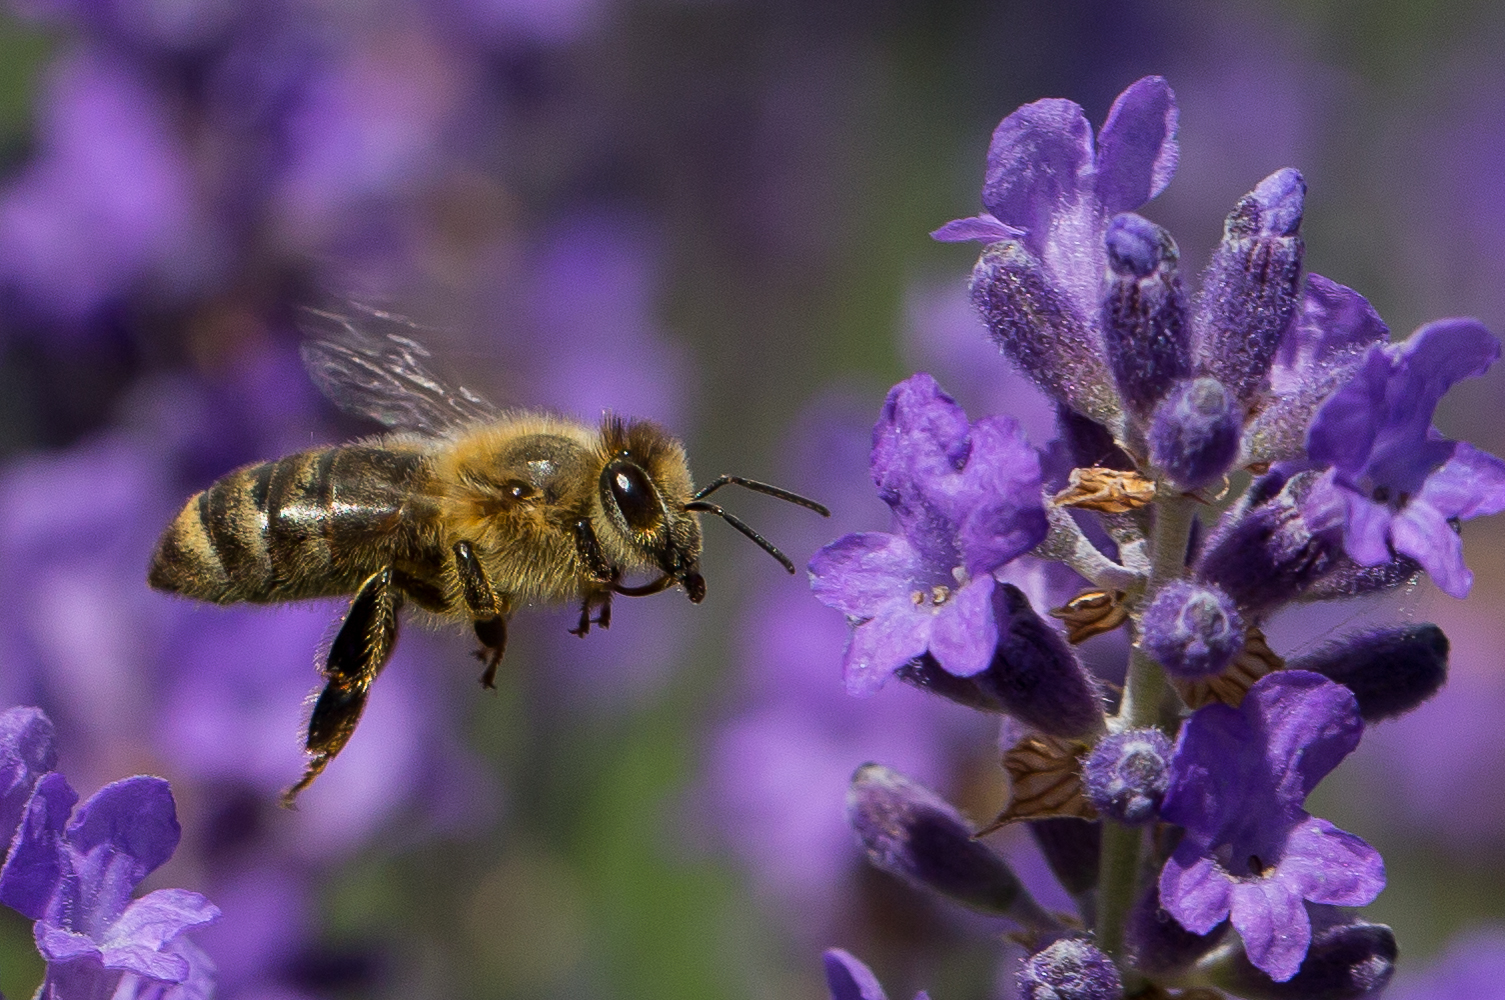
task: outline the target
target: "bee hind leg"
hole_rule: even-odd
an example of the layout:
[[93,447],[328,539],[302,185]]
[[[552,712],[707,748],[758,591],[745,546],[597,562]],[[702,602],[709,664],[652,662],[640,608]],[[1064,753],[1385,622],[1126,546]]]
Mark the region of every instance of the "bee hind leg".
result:
[[316,701],[309,722],[305,746],[310,759],[300,780],[282,794],[282,806],[292,808],[298,795],[312,783],[351,739],[365,706],[370,686],[390,657],[396,643],[402,594],[393,584],[391,567],[370,576],[360,587],[332,644],[323,674],[327,680]]
[[470,543],[462,540],[453,545],[458,579],[466,606],[472,616],[473,630],[482,647],[475,655],[485,664],[480,682],[484,688],[493,689],[497,670],[505,651],[506,639],[506,608],[498,598],[484,567],[476,556]]

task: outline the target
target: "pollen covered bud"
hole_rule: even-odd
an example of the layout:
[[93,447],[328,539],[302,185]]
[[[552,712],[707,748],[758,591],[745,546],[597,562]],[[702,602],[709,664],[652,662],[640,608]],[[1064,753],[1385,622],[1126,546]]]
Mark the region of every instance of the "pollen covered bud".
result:
[[1299,171],[1288,168],[1273,173],[1243,197],[1225,221],[1224,236],[1205,272],[1193,323],[1197,341],[1196,356],[1198,367],[1224,384],[1238,400],[1247,401],[1258,392],[1297,305],[1303,245],[1299,232],[1306,188]]
[[1116,424],[1120,408],[1096,333],[1065,299],[1045,265],[1019,242],[1010,240],[988,245],[975,265],[970,284],[971,298],[995,342],[1025,376],[1050,397],[1106,426]]
[[1227,965],[1212,972],[1214,983],[1236,995],[1254,1000],[1358,1000],[1379,996],[1393,974],[1398,951],[1393,931],[1386,925],[1353,922],[1315,930],[1306,956],[1295,975],[1287,981],[1275,982],[1252,965],[1241,951]]
[[1104,238],[1109,268],[1101,308],[1110,368],[1125,406],[1137,417],[1146,419],[1171,384],[1190,375],[1190,348],[1185,297],[1177,270],[1179,252],[1168,232],[1136,214],[1126,212],[1112,219]]
[[933,792],[888,768],[870,762],[856,770],[846,799],[847,817],[873,865],[917,887],[945,895],[983,913],[1006,916],[1028,927],[1048,926],[1054,923],[1039,907],[1004,860],[972,836],[972,830],[957,811]]
[[1200,678],[1220,673],[1244,647],[1245,625],[1236,605],[1228,595],[1216,587],[1176,579],[1162,588],[1144,613],[1141,646],[1173,675],[1182,678]]
[[1243,421],[1242,408],[1218,380],[1204,377],[1180,383],[1156,408],[1148,436],[1151,462],[1166,473],[1175,485],[1185,491],[1195,490],[1214,482],[1226,473],[1237,456]]
[[1018,977],[1019,994],[1022,1000],[1121,1000],[1124,994],[1123,983],[1116,966],[1108,956],[1083,938],[1062,938],[1025,959]]
[[1361,717],[1367,723],[1398,716],[1412,710],[1437,692],[1446,681],[1450,643],[1438,625],[1428,624],[1378,629],[1343,638],[1288,663],[1289,668],[1316,672],[1349,688],[1357,699]]
[[1155,819],[1169,783],[1169,761],[1172,750],[1169,740],[1159,729],[1150,727],[1125,730],[1103,738],[1087,756],[1083,764],[1082,775],[1087,797],[1102,815],[1127,825],[1142,825]]

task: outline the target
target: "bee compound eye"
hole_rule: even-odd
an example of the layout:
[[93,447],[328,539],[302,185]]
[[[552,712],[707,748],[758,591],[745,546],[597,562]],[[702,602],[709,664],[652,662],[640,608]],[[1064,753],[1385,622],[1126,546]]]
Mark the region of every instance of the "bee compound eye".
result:
[[611,462],[602,473],[603,493],[609,493],[629,528],[635,532],[646,532],[657,528],[663,518],[662,503],[647,473],[634,463],[622,460]]

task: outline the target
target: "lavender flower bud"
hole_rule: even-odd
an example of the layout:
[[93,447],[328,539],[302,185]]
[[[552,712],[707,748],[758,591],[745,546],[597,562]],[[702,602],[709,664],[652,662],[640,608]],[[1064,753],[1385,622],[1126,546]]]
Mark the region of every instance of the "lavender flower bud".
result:
[[1346,599],[1372,594],[1384,593],[1411,584],[1423,571],[1421,565],[1409,556],[1397,555],[1389,562],[1374,566],[1362,566],[1352,561],[1345,552],[1339,551],[1331,568],[1302,592],[1298,597],[1303,601]]
[[1190,347],[1187,330],[1185,298],[1176,269],[1180,253],[1167,231],[1130,212],[1114,217],[1105,236],[1109,273],[1101,311],[1110,368],[1126,407],[1138,417],[1146,418],[1171,384],[1190,375]]
[[1120,412],[1116,395],[1096,334],[1065,300],[1044,264],[1017,241],[1004,241],[987,246],[975,266],[970,283],[971,298],[995,342],[1024,374],[1050,397],[1103,424],[1112,425]]
[[895,670],[895,676],[913,686],[948,699],[975,710],[999,714],[1007,714],[1008,708],[991,689],[979,682],[977,674],[971,677],[959,677],[944,670],[931,654],[925,653]]
[[1220,942],[1230,926],[1225,920],[1206,934],[1197,934],[1187,930],[1161,905],[1158,884],[1152,880],[1149,888],[1130,912],[1126,927],[1126,944],[1136,970],[1151,976],[1166,976],[1189,968]]
[[1238,400],[1247,401],[1258,393],[1281,339],[1297,307],[1303,243],[1299,233],[1306,187],[1300,173],[1288,167],[1269,176],[1242,198],[1225,222],[1225,234],[1203,276],[1203,292],[1198,301],[1193,325],[1197,336],[1196,358],[1199,369],[1221,381]]
[[971,829],[956,810],[931,791],[888,768],[870,762],[856,770],[847,797],[847,817],[873,865],[917,887],[939,893],[982,912],[1002,916],[1033,926],[1051,921],[1034,902],[1006,862],[979,841],[973,839]]
[[1241,951],[1226,967],[1216,970],[1214,978],[1218,986],[1248,1000],[1357,1000],[1378,995],[1388,983],[1393,973],[1398,951],[1393,932],[1388,926],[1354,922],[1315,931],[1306,956],[1295,976],[1284,982],[1274,982],[1253,966]]
[[1058,881],[1074,897],[1079,897],[1095,888],[1098,884],[1101,848],[1101,824],[1072,817],[1037,819],[1028,824],[1030,832]]
[[1096,745],[1085,760],[1082,773],[1086,794],[1098,811],[1107,817],[1127,825],[1141,825],[1154,820],[1169,783],[1168,761],[1171,755],[1171,743],[1159,729],[1151,727],[1127,730],[1107,736]]
[[1187,491],[1198,489],[1219,479],[1231,466],[1238,452],[1243,420],[1242,408],[1217,380],[1204,377],[1180,383],[1156,408],[1148,436],[1151,462],[1166,473],[1176,486]]
[[1141,646],[1176,677],[1200,678],[1220,673],[1242,649],[1245,641],[1245,626],[1237,607],[1227,594],[1215,587],[1177,580],[1162,587],[1143,616]]
[[1064,637],[1034,611],[1025,595],[1012,584],[999,583],[993,591],[993,608],[999,627],[999,640],[991,665],[976,678],[979,685],[1005,706],[1008,713],[1046,734],[1065,737],[1080,736],[1099,731],[1103,725],[1103,708],[1094,682]]
[[1123,984],[1117,968],[1108,956],[1083,938],[1063,938],[1025,959],[1018,980],[1020,1000],[1122,1000]]
[[1361,716],[1367,723],[1398,716],[1416,707],[1436,693],[1446,680],[1450,642],[1435,623],[1372,630],[1331,643],[1287,664],[1289,668],[1317,672],[1349,688],[1356,696]]
[[1300,514],[1299,498],[1312,476],[1295,476],[1263,504],[1239,507],[1223,523],[1208,542],[1197,566],[1197,578],[1224,591],[1242,610],[1257,619],[1273,609],[1294,600],[1339,564],[1342,540],[1329,534],[1314,535]]

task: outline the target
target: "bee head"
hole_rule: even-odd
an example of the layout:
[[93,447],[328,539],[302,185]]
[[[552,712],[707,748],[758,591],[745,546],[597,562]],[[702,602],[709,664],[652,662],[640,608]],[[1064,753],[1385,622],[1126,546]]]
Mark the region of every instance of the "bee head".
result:
[[686,508],[691,483],[682,445],[664,429],[645,420],[625,422],[609,418],[603,430],[609,456],[600,474],[599,499],[607,521],[631,558],[623,563],[648,564],[663,572],[666,586],[675,582],[683,586],[691,600],[698,603],[704,596],[706,586],[697,566],[702,542],[698,522]]

